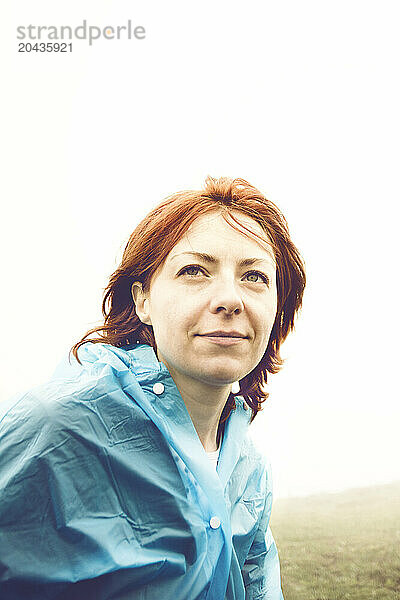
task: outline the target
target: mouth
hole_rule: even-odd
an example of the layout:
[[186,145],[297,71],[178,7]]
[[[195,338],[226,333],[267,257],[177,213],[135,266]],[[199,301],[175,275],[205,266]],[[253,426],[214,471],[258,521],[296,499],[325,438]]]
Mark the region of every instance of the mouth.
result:
[[202,338],[210,342],[222,345],[229,345],[242,343],[249,338],[242,333],[235,331],[212,331],[202,334],[197,334],[197,336]]
[[216,330],[218,331],[213,331],[202,334],[196,334],[202,337],[222,337],[235,338],[239,338],[246,339],[248,336],[236,331],[228,331]]

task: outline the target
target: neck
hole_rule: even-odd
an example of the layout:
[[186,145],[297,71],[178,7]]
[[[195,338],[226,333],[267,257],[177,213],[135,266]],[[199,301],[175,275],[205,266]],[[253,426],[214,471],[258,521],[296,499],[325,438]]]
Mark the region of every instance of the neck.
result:
[[213,386],[200,382],[188,381],[178,372],[172,370],[168,367],[171,375],[182,397],[197,433],[205,451],[209,452],[217,450],[217,442],[216,442],[218,426],[221,415],[231,390],[231,384],[220,386]]

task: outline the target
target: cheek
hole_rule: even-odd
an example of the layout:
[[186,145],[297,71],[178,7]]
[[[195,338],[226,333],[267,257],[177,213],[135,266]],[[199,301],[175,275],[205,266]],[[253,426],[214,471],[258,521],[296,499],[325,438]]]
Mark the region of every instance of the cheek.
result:
[[276,314],[277,310],[277,299],[276,294],[271,293],[271,296],[265,300],[260,302],[256,307],[255,312],[258,318],[258,322],[261,323],[264,328],[270,324],[272,325],[275,319]]
[[190,331],[194,324],[195,320],[195,308],[189,297],[181,293],[177,294],[172,294],[161,287],[154,289],[150,312],[154,333],[158,344],[166,345],[177,344],[183,341],[187,331]]
[[259,340],[259,344],[266,347],[275,321],[276,315],[276,305],[272,304],[270,305],[261,307],[256,318],[256,336]]

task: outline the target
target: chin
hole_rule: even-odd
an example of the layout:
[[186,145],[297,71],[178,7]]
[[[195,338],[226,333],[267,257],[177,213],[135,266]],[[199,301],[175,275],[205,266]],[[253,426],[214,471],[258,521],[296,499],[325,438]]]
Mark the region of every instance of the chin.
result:
[[234,371],[214,371],[212,372],[205,372],[199,373],[197,378],[205,383],[212,385],[220,386],[229,385],[238,380],[244,376]]
[[230,381],[228,382],[236,381],[240,378],[244,377],[246,365],[243,364],[243,360],[241,361],[233,360],[235,361],[228,361],[225,359],[219,360],[212,360],[211,363],[210,368],[205,368],[204,371],[210,374],[210,377],[214,377],[216,379],[220,379],[223,381]]

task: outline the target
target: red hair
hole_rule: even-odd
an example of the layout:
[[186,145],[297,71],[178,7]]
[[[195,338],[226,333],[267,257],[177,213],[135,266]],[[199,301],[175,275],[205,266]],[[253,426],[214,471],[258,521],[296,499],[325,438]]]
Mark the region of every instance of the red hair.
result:
[[[240,394],[251,409],[253,420],[268,396],[265,388],[268,373],[277,373],[284,364],[279,352],[281,344],[293,329],[295,316],[301,306],[306,279],[303,260],[290,237],[286,220],[278,208],[244,179],[218,178],[207,177],[203,191],[184,191],[171,195],[149,213],[133,231],[125,248],[121,263],[111,276],[102,303],[104,324],[90,330],[72,347],[71,351],[79,363],[78,350],[83,343],[107,343],[119,347],[139,343],[151,345],[157,351],[156,343],[152,327],[141,322],[136,313],[131,291],[132,282],[140,281],[145,290],[149,289],[152,276],[163,263],[169,253],[198,217],[211,212],[219,211],[227,222],[233,227],[238,223],[241,233],[245,228],[231,211],[238,211],[250,217],[259,224],[266,234],[264,239],[248,229],[248,236],[272,244],[276,262],[277,311],[267,348],[259,364],[240,381]],[[220,425],[224,423],[235,406],[234,396],[230,394],[221,416]],[[99,336],[87,340],[93,333]]]

